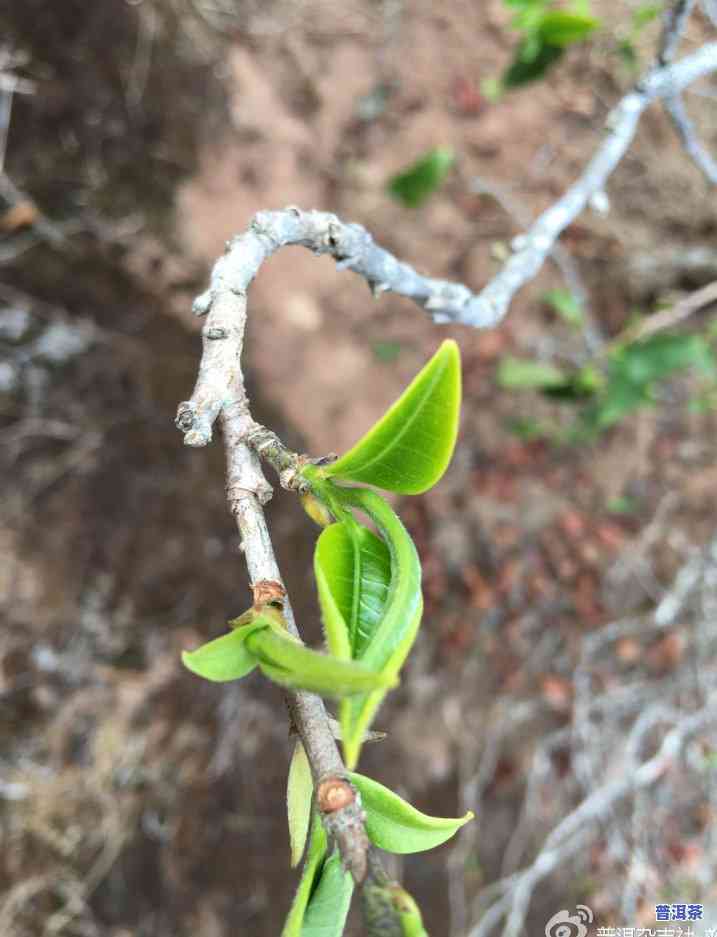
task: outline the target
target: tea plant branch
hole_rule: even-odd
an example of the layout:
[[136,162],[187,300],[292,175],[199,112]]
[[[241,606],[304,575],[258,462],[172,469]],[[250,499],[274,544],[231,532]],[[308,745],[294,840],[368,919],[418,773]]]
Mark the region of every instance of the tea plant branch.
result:
[[[349,269],[365,278],[375,297],[388,290],[411,299],[440,323],[455,322],[479,328],[494,327],[503,319],[516,292],[536,276],[565,228],[582,212],[593,195],[599,193],[631,144],[642,113],[652,101],[678,93],[698,79],[717,70],[717,43],[710,43],[676,63],[652,68],[612,111],[608,119],[606,137],[577,182],[536,220],[527,232],[516,239],[516,251],[499,272],[477,295],[460,283],[423,276],[376,244],[367,230],[357,224],[343,222],[333,214],[289,207],[285,210],[258,212],[247,231],[230,241],[225,255],[215,265],[209,289],[195,300],[194,311],[199,317],[208,313],[215,298],[225,291],[241,297],[263,262],[281,246],[301,245],[317,254],[333,255],[339,269]],[[216,351],[203,362],[196,390],[184,413],[192,416],[185,440],[187,445],[204,446],[211,438],[211,428],[221,409],[221,393],[212,391],[216,373],[212,362],[222,356]],[[215,342],[223,339],[221,324]]]
[[[665,96],[664,105],[685,150],[711,184],[717,185],[717,162],[713,159],[700,140],[689,116],[682,96],[676,93]],[[689,17],[695,7],[695,0],[678,0],[665,11],[658,59],[659,65],[666,66],[672,63]]]
[[[580,307],[583,318],[583,327],[582,332],[588,351],[594,353],[601,348],[604,340],[599,326],[590,311],[588,294],[580,276],[578,266],[568,250],[559,243],[555,243],[550,253],[550,257],[562,276],[568,289]],[[512,196],[508,190],[489,180],[479,177],[473,177],[470,191],[491,196],[516,223],[523,227],[529,227],[531,219],[527,212]]]
[[[203,350],[197,383],[191,399],[178,407],[177,425],[185,434],[185,445],[204,445],[210,440],[212,423],[220,417],[224,438],[227,467],[227,498],[241,535],[241,544],[256,600],[258,590],[273,587],[281,597],[286,628],[300,638],[288,597],[285,593],[262,507],[271,498],[272,490],[264,476],[257,455],[247,444],[247,436],[257,428],[250,415],[241,366],[241,358],[247,311],[246,288],[256,270],[244,264],[246,260],[260,262],[262,239],[257,239],[254,248],[236,259],[236,266],[224,264],[220,283],[215,283],[215,292],[203,331]],[[359,797],[344,776],[345,772],[322,699],[313,693],[294,691],[287,693],[290,716],[308,757],[315,788],[332,783],[345,788],[346,804],[324,816],[325,824],[339,846],[344,863],[358,882],[365,877],[368,844]]]
[[698,79],[717,70],[717,43],[710,43],[674,64],[653,67],[613,109],[607,119],[605,138],[581,176],[561,198],[540,215],[525,235],[518,239],[516,251],[499,272],[468,306],[465,315],[457,320],[467,324],[484,327],[497,324],[506,313],[515,293],[537,275],[560,235],[586,207],[593,196],[602,191],[608,178],[621,161],[632,142],[642,113],[653,100],[677,94]]

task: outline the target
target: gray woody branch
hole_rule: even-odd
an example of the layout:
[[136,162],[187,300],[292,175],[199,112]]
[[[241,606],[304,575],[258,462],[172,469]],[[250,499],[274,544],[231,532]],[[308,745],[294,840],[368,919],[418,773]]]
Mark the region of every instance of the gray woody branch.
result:
[[[631,144],[643,111],[655,99],[675,96],[699,78],[717,70],[717,43],[710,43],[674,64],[655,67],[614,108],[608,118],[605,138],[578,181],[534,222],[526,234],[516,240],[518,248],[494,278],[477,295],[461,284],[423,276],[376,244],[361,225],[345,223],[332,214],[289,208],[283,211],[257,213],[248,231],[231,241],[226,254],[215,265],[209,290],[196,299],[193,310],[200,316],[208,312],[214,299],[228,292],[235,296],[243,296],[262,262],[283,245],[302,245],[317,254],[332,254],[340,269],[349,269],[365,278],[375,296],[388,290],[410,298],[441,323],[454,322],[481,328],[493,327],[502,320],[516,292],[536,276],[563,231],[582,212],[592,197],[601,190]],[[194,418],[185,442],[189,445],[204,445],[211,439],[211,427],[222,406],[221,393],[215,393],[212,362],[223,355],[213,351],[210,361],[203,361],[197,391],[187,406],[193,409]]]
[[[501,271],[477,295],[461,284],[424,277],[374,243],[370,234],[359,225],[341,222],[335,215],[289,208],[283,211],[257,213],[248,230],[229,243],[225,254],[214,266],[209,289],[194,301],[195,314],[207,317],[203,329],[203,351],[197,382],[191,399],[179,405],[176,421],[188,446],[208,445],[216,419],[222,420],[227,460],[227,495],[231,511],[237,519],[252,586],[282,583],[262,509],[273,493],[258,463],[256,440],[265,435],[251,417],[240,366],[247,313],[247,289],[263,262],[283,245],[303,245],[318,254],[332,254],[340,269],[350,269],[366,279],[375,296],[388,290],[410,298],[440,322],[457,322],[480,328],[494,327],[504,316],[515,293],[536,275],[561,234],[605,183],[628,149],[643,111],[656,98],[677,95],[693,81],[717,69],[717,43],[711,43],[677,63],[655,67],[615,107],[608,120],[606,136],[581,178],[533,224]],[[339,846],[344,861],[358,882],[364,878],[368,846],[359,797],[343,777],[344,768],[320,697],[299,691],[288,695],[291,715],[310,762],[319,802],[326,793],[325,825]],[[298,636],[288,597],[283,604],[289,629]],[[281,483],[291,485],[285,473]]]
[[[217,417],[221,418],[227,462],[227,496],[231,512],[236,519],[255,599],[260,590],[273,589],[282,596],[283,610],[288,629],[299,638],[290,602],[284,590],[262,507],[271,497],[272,489],[264,477],[257,454],[246,444],[247,437],[258,429],[250,415],[240,362],[246,322],[246,287],[270,247],[264,236],[258,236],[244,251],[232,252],[215,267],[213,298],[201,307],[208,315],[203,331],[203,351],[196,388],[191,401],[179,405],[176,421],[188,445],[204,445],[211,437],[211,425]],[[338,844],[344,863],[358,883],[365,878],[368,846],[359,795],[344,777],[345,769],[321,698],[308,692],[291,692],[287,696],[292,722],[301,739],[311,766],[317,800],[327,831]],[[217,267],[224,272],[217,279]]]

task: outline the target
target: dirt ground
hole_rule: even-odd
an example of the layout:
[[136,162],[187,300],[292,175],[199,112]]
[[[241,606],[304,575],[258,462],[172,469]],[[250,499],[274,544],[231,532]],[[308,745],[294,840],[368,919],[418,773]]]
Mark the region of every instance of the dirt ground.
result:
[[[548,205],[574,179],[600,139],[607,110],[634,79],[613,48],[636,3],[594,2],[610,28],[588,48],[574,49],[546,81],[491,103],[479,89],[508,63],[515,40],[502,2],[251,2],[212,6],[181,0],[57,5],[29,0],[0,15],[13,73],[33,81],[32,94],[15,94],[3,168],[31,208],[31,223],[0,219],[0,409],[4,494],[0,511],[0,937],[277,936],[293,891],[283,806],[290,743],[280,694],[254,676],[233,687],[207,686],[180,667],[179,651],[218,633],[250,603],[236,532],[225,509],[221,449],[185,450],[172,423],[177,403],[190,394],[200,351],[191,305],[228,238],[247,226],[255,211],[292,204],[328,210],[367,226],[377,241],[420,270],[479,288],[497,267],[496,255],[521,228],[494,196],[473,192],[474,180],[509,195],[529,217]],[[519,811],[533,737],[570,723],[571,678],[581,637],[609,620],[654,605],[688,552],[714,535],[714,414],[687,410],[688,382],[676,382],[662,405],[634,416],[593,445],[569,448],[518,439],[507,426],[520,417],[564,419],[561,405],[498,388],[496,364],[507,353],[572,360],[584,353],[580,335],[547,311],[539,296],[563,281],[552,264],[518,296],[504,325],[489,333],[434,324],[406,300],[390,296],[373,300],[364,282],[297,248],[272,258],[252,288],[245,359],[255,418],[277,430],[291,448],[316,454],[344,450],[376,419],[445,336],[459,339],[466,396],[454,465],[434,492],[398,505],[424,562],[426,620],[405,679],[380,716],[390,738],[367,752],[365,770],[439,816],[462,812],[465,777],[500,706],[531,704],[533,715],[499,759],[482,800],[475,839],[457,869],[449,846],[396,865],[406,886],[419,898],[430,934],[457,937],[451,882],[460,874],[470,897],[496,878]],[[564,238],[590,294],[590,313],[606,336],[615,334],[631,315],[717,278],[716,198],[679,146],[663,113],[650,109],[634,146],[609,185],[611,213],[583,215]],[[268,511],[275,544],[303,633],[317,641],[320,631],[310,572],[315,530],[291,496],[279,490]],[[419,210],[409,210],[386,195],[386,180],[425,150],[450,144],[459,159],[446,185]],[[565,872],[535,903],[533,934],[572,895],[596,905],[608,921],[613,910],[598,888]],[[717,146],[717,112],[708,84],[687,99],[706,140]],[[645,665],[659,675],[681,658],[674,643],[655,649]],[[637,52],[648,62],[657,26],[641,34]],[[703,40],[707,25],[696,19],[685,47]],[[612,512],[616,499],[630,499],[630,513]]]

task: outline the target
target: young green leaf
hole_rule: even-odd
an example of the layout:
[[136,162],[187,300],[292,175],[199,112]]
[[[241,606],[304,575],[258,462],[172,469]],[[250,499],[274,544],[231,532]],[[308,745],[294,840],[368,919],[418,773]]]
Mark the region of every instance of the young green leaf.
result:
[[294,900],[280,937],[303,937],[302,929],[306,911],[310,897],[314,889],[323,865],[327,850],[327,837],[318,813],[314,813],[308,850],[301,877]]
[[[317,542],[314,559],[314,566],[319,592],[319,596],[329,647],[336,656],[343,656],[333,649],[341,643],[333,635],[335,627],[348,634],[350,657],[360,657],[381,620],[389,591],[391,575],[390,553],[386,545],[367,528],[349,518],[345,521],[325,528]],[[337,612],[341,619],[337,621]]]
[[[329,505],[333,513],[346,521],[349,535],[357,524],[348,509],[352,507],[363,512],[375,523],[388,550],[391,570],[389,587],[382,617],[369,637],[359,659],[373,670],[390,677],[398,674],[414,640],[420,621],[422,607],[420,562],[413,542],[397,516],[381,496],[369,489],[337,486],[323,477],[321,471],[314,466],[308,466],[303,471],[304,477],[316,494]],[[349,769],[355,766],[366,731],[385,694],[384,689],[355,698],[351,706],[342,701],[340,713],[344,754]],[[325,607],[340,625],[345,621],[325,581]],[[319,568],[319,581],[322,574]]]
[[344,932],[344,928],[350,905],[354,884],[351,874],[343,869],[338,851],[334,851],[322,867],[318,884],[312,894],[304,916],[301,937],[340,937]]
[[390,888],[392,904],[399,918],[402,929],[402,937],[429,937],[423,926],[421,913],[416,902],[410,894],[398,884],[394,883]]
[[406,170],[396,175],[389,180],[388,189],[391,195],[407,206],[413,208],[419,207],[443,182],[455,161],[453,150],[448,147],[439,147],[431,150]]
[[[375,523],[389,553],[391,573],[389,587],[383,613],[360,655],[360,661],[372,669],[390,677],[398,674],[413,643],[420,623],[422,608],[420,563],[414,544],[400,520],[387,502],[373,490],[360,488],[339,488],[324,481],[322,490],[329,486],[328,497],[339,502],[338,512],[350,506],[363,512]],[[342,703],[340,709],[344,755],[349,768],[355,767],[364,736],[385,694],[385,690],[380,690]]]
[[[383,885],[368,883],[362,888],[362,906],[366,937],[428,937],[418,908],[410,895],[394,883]],[[402,899],[404,895],[413,903],[413,909],[409,909],[408,903]]]
[[398,683],[394,674],[383,674],[358,662],[343,660],[309,649],[288,634],[282,635],[271,629],[267,628],[250,636],[246,644],[258,661],[259,667],[266,676],[281,685],[296,689],[304,689],[325,696],[336,698],[369,692],[378,689],[387,690]]
[[428,490],[441,478],[451,458],[457,437],[461,390],[460,357],[457,343],[447,339],[399,398],[384,415],[353,448],[324,470],[325,476],[356,481],[403,494],[417,494]]
[[257,658],[247,645],[247,639],[256,632],[270,626],[258,617],[255,621],[237,628],[231,632],[205,644],[193,652],[182,652],[182,661],[190,671],[213,682],[224,682],[238,679],[250,673],[258,664]]
[[357,773],[349,772],[348,777],[360,792],[363,806],[366,812],[366,830],[371,841],[380,848],[393,853],[403,854],[424,851],[439,845],[451,838],[457,830],[475,816],[470,810],[463,818],[435,818],[422,813],[389,789],[374,780]]
[[[342,731],[342,743],[345,763],[349,769],[354,768],[358,762],[362,745],[366,740],[369,728],[386,694],[386,690],[378,690],[369,694],[342,700],[340,704],[340,715]],[[384,674],[389,675],[398,674],[413,644],[419,627],[423,609],[422,597],[419,592],[419,601],[411,619],[407,621],[402,631],[403,639],[393,652],[384,667]]]
[[287,807],[291,857],[291,866],[295,867],[300,861],[304,851],[310,823],[313,785],[310,767],[305,751],[301,742],[297,740],[290,764],[287,787]]

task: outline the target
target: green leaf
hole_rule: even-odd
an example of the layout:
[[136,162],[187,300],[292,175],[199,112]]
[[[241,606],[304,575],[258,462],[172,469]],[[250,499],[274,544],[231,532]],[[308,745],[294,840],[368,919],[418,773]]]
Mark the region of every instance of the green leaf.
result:
[[[335,628],[348,635],[350,657],[359,657],[369,642],[382,617],[388,594],[391,576],[390,553],[385,544],[363,525],[348,520],[325,528],[317,542],[314,559],[315,573],[319,590],[319,596],[329,647],[336,656],[340,656],[341,643],[333,634]],[[341,621],[335,620],[338,612]]]
[[601,25],[599,20],[593,17],[560,10],[552,10],[545,13],[541,19],[539,33],[543,42],[553,46],[564,48],[584,40]]
[[362,908],[367,937],[429,937],[423,926],[420,911],[412,896],[397,883],[392,881],[380,882],[369,880],[364,885],[362,891]]
[[511,389],[539,389],[565,387],[570,378],[554,365],[542,362],[506,356],[501,360],[497,372],[497,381],[500,387]]
[[190,671],[213,682],[224,682],[238,679],[250,673],[258,664],[257,658],[247,645],[247,639],[257,631],[270,627],[264,620],[257,619],[253,622],[245,625],[204,645],[192,652],[182,652],[182,661]]
[[592,427],[597,430],[604,430],[618,423],[627,415],[642,405],[652,401],[648,383],[635,383],[620,375],[611,377],[605,390],[595,402],[585,411],[584,422],[588,427]]
[[715,372],[715,361],[709,344],[701,335],[666,332],[654,335],[642,341],[636,341],[618,350],[611,358],[609,373],[636,384],[643,384],[666,377],[676,371],[694,367],[704,374],[712,376]]
[[327,838],[318,813],[314,812],[310,841],[302,874],[293,903],[280,937],[302,937],[302,928],[306,911],[310,897],[315,888],[327,851]]
[[398,854],[421,852],[436,847],[449,839],[464,825],[475,816],[470,810],[463,818],[435,818],[422,813],[389,789],[374,780],[354,772],[349,772],[348,777],[360,792],[366,816],[366,830],[370,840],[381,849]]
[[405,205],[411,208],[416,208],[423,204],[430,195],[442,184],[455,161],[453,150],[449,147],[438,147],[429,151],[406,170],[394,176],[389,180],[387,188],[390,194]]
[[265,675],[278,684],[295,689],[303,689],[336,699],[355,694],[363,694],[378,689],[386,690],[398,684],[395,675],[381,673],[358,662],[339,659],[308,648],[288,633],[282,635],[271,629],[265,629],[249,637],[247,645],[258,661],[259,667]]
[[318,883],[311,897],[305,914],[300,937],[342,937],[354,887],[352,875],[343,869],[338,851],[334,851],[323,865]]
[[403,937],[429,937],[423,925],[420,909],[411,895],[399,885],[395,884],[392,889],[392,903],[397,912],[402,927]]
[[522,86],[542,78],[546,71],[563,55],[564,49],[559,46],[550,44],[539,38],[536,45],[534,34],[521,41],[518,47],[513,61],[502,77],[502,84],[504,88],[514,88]]
[[633,12],[632,21],[633,28],[636,32],[641,30],[646,26],[653,21],[660,15],[662,8],[662,3],[644,3]]
[[416,494],[424,492],[436,484],[445,471],[451,458],[457,437],[461,390],[460,357],[457,343],[447,339],[399,398],[384,415],[353,448],[324,470],[326,476],[361,482],[403,494]]
[[[391,570],[389,588],[383,615],[360,654],[360,661],[386,677],[397,675],[409,651],[419,627],[422,609],[420,562],[413,542],[391,507],[377,492],[366,488],[340,487],[324,477],[325,470],[309,464],[302,469],[302,474],[314,493],[329,506],[333,514],[346,523],[349,534],[357,526],[350,509],[356,509],[367,515],[376,526],[388,550]],[[342,701],[340,714],[345,761],[350,769],[355,766],[366,731],[386,691],[378,690],[355,698],[350,706]],[[328,639],[332,641],[330,629],[334,628],[340,641],[348,642],[348,627],[331,591],[320,564],[317,564],[317,577],[323,596],[322,602]]]
[[582,305],[576,296],[568,290],[560,289],[552,289],[544,293],[542,297],[543,302],[556,312],[564,321],[571,325],[580,326],[584,323],[584,317]]
[[[340,704],[340,714],[342,730],[342,742],[345,762],[348,768],[356,767],[361,749],[373,720],[387,692],[380,690],[367,695],[342,700]],[[386,663],[383,672],[390,676],[399,673],[415,640],[419,628],[423,610],[422,597],[419,596],[419,603],[412,617],[406,623],[401,642]]]
[[288,824],[290,840],[291,866],[295,867],[300,861],[303,854],[310,825],[313,790],[313,785],[310,765],[301,741],[297,741],[290,764],[287,787],[287,802]]
[[626,38],[619,41],[617,45],[617,52],[622,60],[624,65],[631,70],[635,69],[638,63],[638,56],[636,48],[633,42]]
[[[400,520],[382,497],[369,489],[344,488],[336,490],[343,502],[364,512],[376,525],[389,552],[391,575],[388,593],[383,615],[361,652],[360,661],[387,676],[397,676],[415,639],[422,615],[421,576],[420,562],[414,544]],[[357,763],[364,737],[385,695],[384,689],[341,702],[340,715],[344,755],[347,766],[352,769]]]

